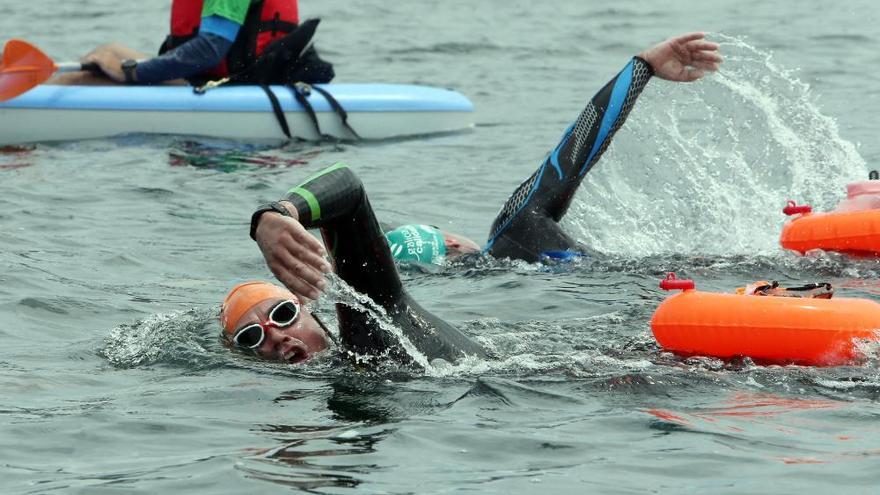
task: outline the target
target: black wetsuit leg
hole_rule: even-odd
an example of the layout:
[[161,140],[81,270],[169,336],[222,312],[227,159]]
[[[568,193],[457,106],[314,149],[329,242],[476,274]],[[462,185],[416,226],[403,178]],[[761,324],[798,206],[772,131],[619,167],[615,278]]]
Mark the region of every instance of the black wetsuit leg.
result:
[[[318,173],[288,192],[287,198],[297,208],[300,223],[307,228],[320,228],[326,245],[331,254],[338,276],[361,294],[365,294],[385,309],[392,321],[415,346],[421,352],[430,359],[441,358],[451,361],[467,355],[487,357],[486,351],[455,328],[422,308],[404,290],[386,239],[372,209],[361,181],[346,165],[336,164]],[[361,311],[342,304],[336,304],[343,346],[361,355],[388,355],[407,362],[408,357],[396,340],[378,325],[376,321]]]
[[567,129],[558,145],[537,171],[516,189],[502,209],[492,225],[486,252],[498,258],[521,259],[530,262],[539,261],[543,253],[551,251],[575,251],[582,252],[586,249],[564,233],[558,224],[568,209],[574,195],[585,175],[598,160],[625,119],[653,73],[651,66],[641,58],[635,56],[621,71],[594,96],[575,122]]

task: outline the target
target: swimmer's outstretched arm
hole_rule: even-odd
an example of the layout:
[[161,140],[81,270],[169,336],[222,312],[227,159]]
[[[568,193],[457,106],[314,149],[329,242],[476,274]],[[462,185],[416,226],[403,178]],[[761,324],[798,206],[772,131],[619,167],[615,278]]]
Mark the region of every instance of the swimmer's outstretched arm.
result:
[[716,70],[721,62],[717,44],[705,41],[703,33],[691,33],[667,40],[641,53],[632,60],[592,98],[575,122],[566,130],[557,146],[536,172],[519,186],[510,197],[493,223],[486,251],[497,257],[508,257],[536,261],[543,251],[574,249],[576,244],[555,225],[565,214],[577,189],[586,174],[599,159],[626,118],[652,75],[668,80],[686,82],[698,80],[707,71]]
[[[306,286],[306,296],[314,298],[321,284],[313,276],[327,270],[317,259],[319,252],[311,242],[290,242],[290,238],[298,238],[307,228],[320,228],[325,244],[329,249],[338,276],[360,293],[368,296],[385,310],[394,323],[417,348],[430,359],[441,358],[452,361],[466,355],[486,356],[485,351],[459,331],[420,307],[404,290],[384,234],[374,214],[361,181],[346,165],[336,164],[316,174],[289,191],[285,203],[292,217],[284,217],[277,213],[265,213],[258,218],[255,237],[273,273],[290,288]],[[342,341],[346,348],[360,354],[389,354],[401,360],[407,359],[395,340],[368,315],[354,308],[337,303]]]

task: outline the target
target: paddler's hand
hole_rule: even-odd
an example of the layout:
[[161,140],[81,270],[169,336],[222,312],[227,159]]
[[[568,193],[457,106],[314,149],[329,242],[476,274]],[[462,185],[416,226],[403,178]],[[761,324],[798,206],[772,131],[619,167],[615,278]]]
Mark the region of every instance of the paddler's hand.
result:
[[268,212],[261,215],[255,233],[255,237],[269,268],[279,281],[297,295],[310,299],[316,299],[326,286],[324,274],[331,271],[331,267],[324,257],[326,252],[321,242],[316,239],[299,223],[296,209],[285,205],[293,217],[286,217],[276,212]]
[[719,52],[719,44],[704,40],[705,36],[701,31],[682,35],[667,40],[638,54],[651,65],[657,77],[671,81],[686,82],[694,81],[704,76],[706,71],[716,71],[723,60]]
[[113,45],[101,45],[81,59],[81,63],[85,64],[89,63],[93,63],[97,64],[105,75],[112,80],[118,83],[125,83],[125,76],[122,67],[122,59],[119,55],[118,50],[114,49]]

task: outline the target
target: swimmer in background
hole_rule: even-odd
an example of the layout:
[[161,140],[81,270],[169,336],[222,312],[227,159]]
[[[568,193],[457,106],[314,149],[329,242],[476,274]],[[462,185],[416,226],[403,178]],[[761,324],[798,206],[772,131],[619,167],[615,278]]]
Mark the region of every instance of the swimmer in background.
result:
[[[429,360],[439,358],[452,362],[466,356],[488,357],[486,350],[455,328],[419,306],[403,288],[388,241],[375,216],[362,183],[348,166],[338,163],[314,175],[290,190],[283,200],[260,207],[252,216],[251,235],[257,242],[272,273],[291,291],[249,298],[233,313],[241,317],[229,317],[231,304],[223,304],[224,338],[232,345],[266,358],[300,362],[329,347],[328,339],[310,344],[308,338],[318,332],[319,324],[308,312],[300,310],[295,321],[278,321],[270,311],[287,298],[299,302],[317,298],[326,286],[324,274],[334,269],[338,276],[358,292],[367,296],[384,309],[392,324]],[[703,33],[690,33],[667,40],[637,55],[594,96],[543,164],[514,191],[493,223],[484,252],[495,257],[538,261],[547,253],[583,253],[586,249],[564,233],[559,224],[584,176],[599,159],[652,75],[671,81],[693,82],[722,63],[717,44],[705,41]],[[359,356],[390,357],[404,363],[411,360],[399,341],[382,328],[369,314],[343,304],[336,304],[342,349]],[[456,244],[438,232],[428,243],[444,250],[444,257],[476,251],[473,241]],[[333,268],[326,260],[327,250],[307,230],[318,227],[331,254]],[[407,242],[413,244],[416,229],[398,233],[404,249]],[[421,255],[431,250],[422,245]],[[227,299],[235,298],[235,288]]]
[[[671,81],[690,82],[700,78],[708,71],[714,71],[722,61],[717,44],[705,41],[703,33],[690,33],[663,42],[633,58],[622,71],[596,94],[574,123],[566,130],[557,146],[537,170],[514,191],[492,224],[487,244],[482,248],[466,237],[423,225],[406,225],[385,233],[397,261],[436,264],[468,254],[481,252],[497,258],[520,259],[531,263],[549,259],[570,259],[595,252],[564,233],[559,225],[583,179],[597,162],[628,114],[642,90],[652,75]],[[411,244],[438,246],[440,251],[428,249],[421,253],[396,247]],[[405,233],[411,238],[404,243]]]

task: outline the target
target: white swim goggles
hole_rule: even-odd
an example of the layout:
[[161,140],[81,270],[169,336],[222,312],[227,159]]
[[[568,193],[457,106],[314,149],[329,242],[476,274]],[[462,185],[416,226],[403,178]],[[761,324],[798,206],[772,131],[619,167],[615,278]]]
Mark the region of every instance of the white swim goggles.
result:
[[295,323],[299,316],[301,311],[299,301],[295,299],[288,299],[278,303],[270,310],[266,321],[249,324],[237,330],[232,338],[233,343],[239,347],[249,349],[258,349],[265,339],[267,328],[285,328]]

